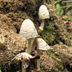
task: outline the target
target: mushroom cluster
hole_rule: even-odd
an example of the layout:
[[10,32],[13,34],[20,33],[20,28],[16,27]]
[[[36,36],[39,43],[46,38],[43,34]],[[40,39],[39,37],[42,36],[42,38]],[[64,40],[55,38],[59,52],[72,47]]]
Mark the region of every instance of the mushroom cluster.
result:
[[[28,46],[26,52],[23,52],[18,54],[13,58],[11,62],[15,59],[18,61],[21,61],[22,63],[22,72],[26,72],[26,68],[29,66],[29,62],[34,59],[37,59],[37,69],[34,70],[39,71],[40,71],[40,60],[41,52],[39,51],[44,50],[52,49],[51,48],[43,39],[38,37],[39,36],[38,33],[40,33],[42,30],[43,32],[44,24],[44,19],[50,18],[49,17],[49,13],[47,7],[45,5],[41,5],[39,9],[39,14],[38,12],[39,18],[40,19],[42,19],[42,22],[39,28],[38,32],[37,34],[37,31],[35,27],[33,22],[29,19],[25,19],[22,24],[20,30],[19,35],[20,39],[27,39],[28,41]],[[32,54],[33,51],[35,56],[30,55]],[[33,42],[32,44],[32,40],[34,40]]]

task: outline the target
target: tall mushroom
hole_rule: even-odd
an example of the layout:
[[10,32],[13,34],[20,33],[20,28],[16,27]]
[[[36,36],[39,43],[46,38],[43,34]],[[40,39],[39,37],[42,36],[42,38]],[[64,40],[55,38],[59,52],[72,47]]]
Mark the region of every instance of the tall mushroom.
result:
[[[28,39],[28,44],[27,53],[29,53],[30,54],[32,49],[31,40],[32,38],[36,38],[38,35],[37,30],[36,30],[34,25],[32,21],[29,19],[25,19],[22,24],[20,30],[20,34],[19,35],[21,39]],[[23,67],[22,70],[24,69]],[[23,64],[22,63],[22,65],[23,65]]]
[[27,20],[24,20],[21,26],[20,33],[19,35],[21,39],[28,39],[28,44],[27,53],[31,53],[31,48],[32,48],[31,44],[31,40],[32,38],[36,38],[38,35],[37,30],[36,30],[34,25],[32,21],[29,19],[25,19]]
[[39,18],[40,19],[42,19],[42,22],[39,28],[41,32],[42,30],[43,32],[44,24],[44,19],[50,18],[49,17],[49,12],[46,6],[45,5],[41,5],[39,9],[39,14],[38,12]]
[[[40,50],[41,51],[42,50],[46,50],[53,49],[41,38],[37,38],[36,40],[35,38],[33,45],[33,49],[36,48],[37,48],[37,52],[40,56],[41,54]],[[40,71],[40,59],[38,59],[37,62],[37,71]],[[36,44],[37,42],[37,46]]]
[[0,47],[2,47],[4,45],[5,41],[5,39],[3,35],[0,35]]

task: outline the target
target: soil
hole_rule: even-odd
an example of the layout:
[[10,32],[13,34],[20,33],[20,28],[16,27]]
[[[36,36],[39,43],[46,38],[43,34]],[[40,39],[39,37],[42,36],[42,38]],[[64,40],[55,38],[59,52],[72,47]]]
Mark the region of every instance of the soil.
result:
[[[15,52],[23,50],[25,48],[27,48],[28,43],[26,39],[23,40],[19,39],[19,33],[20,27],[22,23],[25,18],[28,18],[32,20],[32,17],[29,17],[28,13],[25,12],[25,13],[21,11],[15,12],[17,9],[14,9],[14,7],[9,10],[9,12],[3,10],[7,0],[5,0],[2,3],[2,0],[1,1],[0,0],[1,4],[4,2],[5,3],[4,6],[2,5],[0,5],[0,10],[1,8],[0,13],[0,34],[2,34],[5,38],[5,43],[3,47],[1,48],[0,49],[0,65],[2,72],[19,72],[20,68],[18,65],[17,67],[18,63],[17,65],[15,61],[9,68],[8,63],[11,59],[12,59]],[[59,42],[59,44],[54,44],[56,45],[50,46],[54,49],[47,51],[42,51],[41,54],[41,72],[72,72],[72,46],[68,46],[64,44],[62,43],[64,42]],[[66,28],[68,33],[69,33],[71,42],[72,42],[72,21],[65,20],[62,16],[62,21],[64,21],[64,24]],[[9,5],[11,7],[10,4],[13,4],[12,1],[9,0],[9,3],[5,6],[8,6],[5,8],[8,8]],[[23,7],[22,4],[19,3],[19,6]],[[16,6],[15,4],[14,6]]]

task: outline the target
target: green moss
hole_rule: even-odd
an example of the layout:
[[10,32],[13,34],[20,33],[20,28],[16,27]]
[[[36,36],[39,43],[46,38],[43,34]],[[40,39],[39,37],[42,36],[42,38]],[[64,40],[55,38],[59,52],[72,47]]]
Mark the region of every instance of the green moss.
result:
[[58,72],[58,68],[55,68],[57,69],[51,70],[54,72]]
[[61,59],[63,63],[65,59],[65,58],[63,56]]
[[63,66],[60,62],[58,65],[58,69],[61,70],[63,70]]
[[56,68],[57,69],[52,69],[53,72],[62,72],[64,71],[60,71],[60,70]]
[[8,48],[4,47],[3,50],[6,50]]
[[52,54],[53,56],[55,51],[53,50],[55,49],[52,49],[48,52],[46,53],[50,55]]
[[[64,57],[61,57],[61,54],[57,55],[54,54],[55,52],[53,49],[49,51],[48,54],[52,55],[52,57],[57,63],[57,65],[51,70],[54,72],[62,72],[64,68],[63,65],[63,63],[65,59]],[[58,59],[61,59],[61,62],[58,62]]]
[[58,61],[56,57],[54,57],[52,58],[56,61]]
[[53,53],[56,51],[53,49],[49,50]]
[[55,44],[59,44],[61,40],[64,44],[71,46],[72,45],[69,39],[69,38],[68,34],[65,29],[62,29],[66,27],[61,26],[60,28],[60,25],[56,25],[51,21],[49,20],[47,23],[49,22],[49,26],[45,26],[44,29],[43,33],[42,31],[42,36],[45,41],[49,44],[54,45]]
[[[62,72],[64,68],[62,63],[58,62],[57,66],[54,66],[56,67],[51,70],[54,72]],[[54,60],[57,61],[57,60],[54,56]]]
[[54,29],[50,23],[48,24],[50,25],[45,27],[43,33],[42,31],[42,36],[44,40],[48,43],[52,44],[55,38],[55,36],[53,34]]
[[11,64],[11,65],[18,66],[17,61],[15,59]]
[[72,42],[70,40],[68,45],[71,46],[72,46]]

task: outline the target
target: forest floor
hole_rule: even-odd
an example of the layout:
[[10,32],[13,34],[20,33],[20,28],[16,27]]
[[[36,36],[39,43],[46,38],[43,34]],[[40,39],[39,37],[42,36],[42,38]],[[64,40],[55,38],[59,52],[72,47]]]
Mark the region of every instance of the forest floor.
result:
[[[11,16],[12,13],[8,13],[10,14],[4,14],[6,15],[0,14],[0,21],[1,19],[0,24],[0,34],[4,35],[5,39],[5,43],[3,48],[0,48],[0,64],[1,64],[0,66],[2,70],[2,72],[14,72],[12,71],[16,72],[20,72],[16,70],[19,70],[19,67],[15,67],[18,66],[14,64],[14,66],[12,65],[11,67],[13,68],[9,68],[7,65],[7,62],[11,59],[13,58],[11,56],[16,52],[22,50],[26,47],[27,47],[27,40],[23,40],[19,39],[19,33],[18,35],[17,30],[14,24],[15,24],[15,21],[12,25],[12,22],[10,18],[8,17]],[[59,43],[61,44],[55,44],[54,46],[50,46],[54,49],[47,51],[42,51],[41,54],[41,72],[72,72],[72,46],[68,46],[64,44],[61,42]],[[70,40],[72,41],[72,21],[66,20],[62,17],[62,19],[64,22],[66,28],[70,36]]]
[[[41,61],[41,66],[43,71],[40,72],[72,72],[72,46],[68,46],[64,44],[61,42],[58,44],[54,44],[56,45],[50,46],[54,49],[46,52],[42,52]],[[66,28],[68,33],[69,33],[71,42],[72,45],[72,21],[66,19],[67,16],[63,16],[62,19]]]
[[[22,0],[21,1],[15,0],[10,1],[12,0],[1,0],[0,3],[0,34],[2,34],[5,38],[5,43],[3,47],[1,48],[0,49],[0,70],[1,68],[0,72],[2,71],[3,72],[19,72],[20,68],[19,66],[21,66],[17,64],[15,60],[11,65],[12,66],[8,66],[8,62],[12,59],[15,52],[23,50],[25,48],[27,48],[28,43],[26,39],[24,40],[19,39],[19,30],[22,23],[24,19],[28,18],[33,20],[32,15],[29,15],[29,13],[25,12],[27,10],[26,8],[25,10],[23,5],[25,5],[21,2]],[[63,23],[64,21],[64,26],[66,27],[68,34],[69,32],[70,37],[71,45],[69,46],[66,45],[61,42],[58,44],[56,44],[50,47],[54,48],[48,51],[42,51],[41,54],[41,72],[72,72],[72,25],[72,21],[66,20],[64,15],[62,18]],[[36,8],[32,8],[32,10],[31,11],[35,9]],[[13,1],[14,1],[16,2],[14,3]],[[24,8],[25,11],[23,11]],[[36,10],[35,13],[37,13]],[[40,1],[42,0],[38,0]],[[30,7],[29,5],[28,7]],[[30,6],[32,7],[34,6]],[[20,10],[21,8],[21,12]],[[38,20],[37,18],[36,20]],[[9,2],[6,2],[7,1]]]

